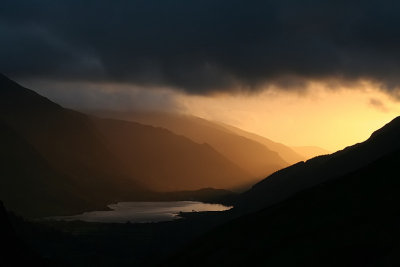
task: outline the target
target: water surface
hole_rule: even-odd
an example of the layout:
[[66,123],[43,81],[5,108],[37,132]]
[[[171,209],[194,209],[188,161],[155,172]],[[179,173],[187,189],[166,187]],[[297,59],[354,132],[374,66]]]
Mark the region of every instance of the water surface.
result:
[[190,212],[213,211],[224,211],[233,208],[219,204],[212,204],[193,201],[176,201],[172,202],[120,202],[116,204],[112,204],[108,206],[111,210],[107,211],[93,211],[71,216],[62,216],[52,217],[52,219],[70,221],[79,220],[89,222],[118,223],[127,223],[125,222],[137,223],[171,221],[179,218],[179,212]]

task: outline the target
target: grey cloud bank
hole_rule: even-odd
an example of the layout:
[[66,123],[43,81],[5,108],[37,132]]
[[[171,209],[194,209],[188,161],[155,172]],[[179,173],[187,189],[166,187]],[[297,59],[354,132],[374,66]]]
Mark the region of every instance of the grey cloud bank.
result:
[[217,1],[213,0],[195,1],[140,0],[132,1],[71,1],[53,1],[3,0],[0,12],[0,71],[15,78],[86,82],[104,82],[125,83],[143,86],[167,86],[195,94],[205,94],[218,91],[257,90],[266,85],[276,85],[287,90],[298,88],[309,80],[338,79],[346,82],[367,79],[381,84],[383,90],[396,95],[400,84],[399,72],[400,65],[400,1],[297,1],[293,0],[271,1]]

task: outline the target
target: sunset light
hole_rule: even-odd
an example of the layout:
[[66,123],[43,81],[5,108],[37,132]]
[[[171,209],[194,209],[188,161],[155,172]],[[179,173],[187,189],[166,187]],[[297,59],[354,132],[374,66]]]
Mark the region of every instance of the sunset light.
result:
[[400,266],[400,1],[269,0],[259,1],[231,0],[95,0],[2,0],[0,11],[0,235],[2,243],[0,266],[11,267],[17,266],[174,267],[237,267],[355,267]]

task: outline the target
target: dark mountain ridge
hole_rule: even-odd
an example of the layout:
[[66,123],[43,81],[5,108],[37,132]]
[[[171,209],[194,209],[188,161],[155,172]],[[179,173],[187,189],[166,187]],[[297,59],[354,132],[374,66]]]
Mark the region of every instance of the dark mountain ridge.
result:
[[[272,203],[267,201],[258,211],[241,216],[211,231],[171,259],[166,265],[171,266],[183,266],[195,261],[197,266],[243,266],[251,264],[267,266],[398,266],[400,262],[399,254],[400,248],[400,195],[398,191],[400,184],[398,167],[400,163],[400,147],[397,138],[400,134],[400,120],[397,118],[376,132],[365,142],[345,149],[337,154],[312,160],[312,164],[326,164],[331,160],[338,165],[337,157],[342,157],[342,162],[356,156],[360,157],[351,162],[359,164],[350,171],[348,165],[344,165],[345,170],[337,170],[335,177],[327,173],[328,178],[315,185],[309,187],[295,193],[281,201]],[[304,163],[291,168],[303,168],[309,164],[309,173],[321,170],[318,165]],[[264,190],[268,184],[261,184]],[[253,193],[251,189],[247,194]]]
[[362,143],[359,143],[329,155],[319,156],[304,162],[300,162],[289,167],[278,171],[255,185],[248,191],[243,194],[238,201],[238,209],[245,211],[253,211],[271,205],[287,198],[297,192],[302,190],[346,174],[356,170],[376,160],[384,155],[388,154],[400,148],[400,118],[399,116],[385,126],[373,133],[369,139]]

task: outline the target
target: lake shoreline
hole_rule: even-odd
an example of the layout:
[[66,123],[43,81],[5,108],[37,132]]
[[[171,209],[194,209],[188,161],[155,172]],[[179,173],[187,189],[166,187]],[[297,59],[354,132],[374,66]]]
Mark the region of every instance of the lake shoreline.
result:
[[174,201],[152,202],[142,202],[119,202],[115,204],[111,204],[107,205],[107,210],[100,210],[84,212],[80,214],[65,216],[55,216],[44,218],[43,221],[80,221],[87,222],[110,223],[154,223],[166,221],[173,221],[190,217],[194,217],[193,214],[212,212],[220,212],[229,210],[233,207],[220,204],[214,204],[196,201]]

